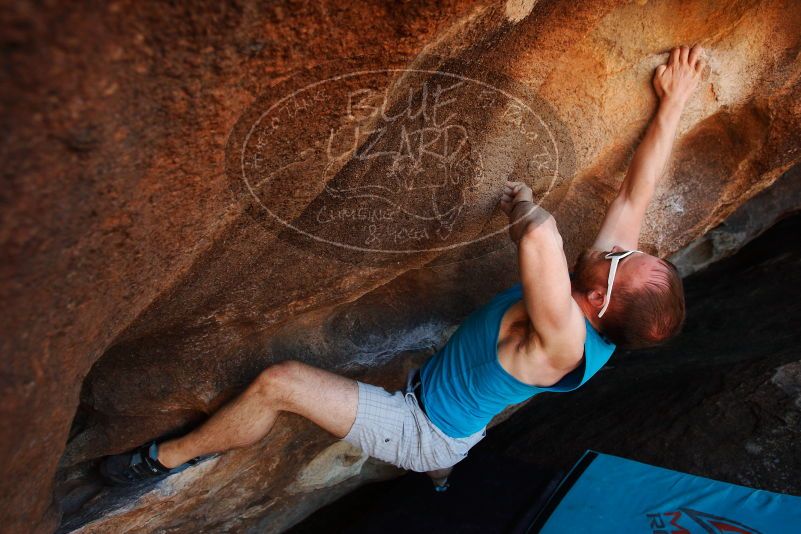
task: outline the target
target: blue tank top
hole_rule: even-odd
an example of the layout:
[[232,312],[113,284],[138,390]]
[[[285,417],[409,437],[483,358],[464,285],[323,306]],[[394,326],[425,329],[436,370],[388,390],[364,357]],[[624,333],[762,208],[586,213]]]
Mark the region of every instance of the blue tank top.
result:
[[494,416],[510,405],[519,403],[543,391],[562,392],[574,390],[591,378],[609,360],[616,346],[609,342],[585,319],[587,330],[582,363],[552,387],[539,387],[527,384],[514,377],[501,366],[497,353],[497,342],[502,318],[509,307],[523,298],[522,285],[518,283],[494,297],[487,305],[471,314],[460,326],[442,349],[425,362],[420,372],[423,405],[431,421],[447,435],[456,438],[467,437],[483,429]]

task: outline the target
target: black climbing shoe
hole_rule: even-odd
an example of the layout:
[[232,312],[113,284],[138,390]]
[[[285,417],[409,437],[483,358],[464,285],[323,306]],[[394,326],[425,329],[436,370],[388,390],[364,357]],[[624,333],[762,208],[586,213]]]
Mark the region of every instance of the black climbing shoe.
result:
[[146,480],[155,480],[181,471],[197,463],[201,458],[195,458],[177,467],[171,469],[164,466],[157,460],[158,452],[157,442],[153,441],[129,452],[106,457],[100,465],[100,474],[111,484],[123,486],[133,485]]

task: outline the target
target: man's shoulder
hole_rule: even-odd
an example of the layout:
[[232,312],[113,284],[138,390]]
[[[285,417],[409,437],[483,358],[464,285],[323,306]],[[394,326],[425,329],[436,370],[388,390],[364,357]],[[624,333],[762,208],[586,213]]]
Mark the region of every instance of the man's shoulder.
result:
[[582,313],[582,319],[584,331],[583,341],[579,352],[573,353],[573,359],[565,362],[573,361],[568,365],[561,366],[552,370],[553,382],[543,386],[546,390],[559,392],[570,391],[582,385],[598,372],[608,361],[615,349],[615,345],[604,338],[601,333],[594,329],[590,321]]
[[[581,364],[585,350],[585,342],[589,334],[587,329],[586,318],[577,303],[573,301],[569,319],[556,339],[552,338],[548,340],[535,340],[539,345],[540,355],[539,359],[546,365],[550,367],[556,372],[569,373]],[[533,329],[536,337],[536,324]]]

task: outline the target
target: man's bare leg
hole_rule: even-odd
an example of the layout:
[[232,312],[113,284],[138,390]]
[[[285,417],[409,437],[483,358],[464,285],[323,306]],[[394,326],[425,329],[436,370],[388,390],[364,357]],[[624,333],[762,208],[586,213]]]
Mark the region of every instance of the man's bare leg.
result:
[[159,445],[158,459],[165,467],[172,468],[182,464],[195,457],[251,445],[257,442],[269,433],[279,412],[286,411],[298,414],[308,419],[340,439],[346,436],[355,420],[358,402],[358,387],[356,381],[297,361],[286,361],[267,367],[242,394],[225,405],[200,427],[183,437],[165,442]]

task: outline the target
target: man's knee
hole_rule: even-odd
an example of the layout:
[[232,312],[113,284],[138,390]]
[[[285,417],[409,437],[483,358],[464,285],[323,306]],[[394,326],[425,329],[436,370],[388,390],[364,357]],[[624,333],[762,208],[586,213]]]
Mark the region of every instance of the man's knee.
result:
[[302,363],[294,360],[288,360],[271,365],[264,369],[254,381],[251,387],[254,393],[262,397],[267,401],[277,402],[282,404],[287,402],[291,399],[293,390],[296,386],[299,380],[301,373]]

